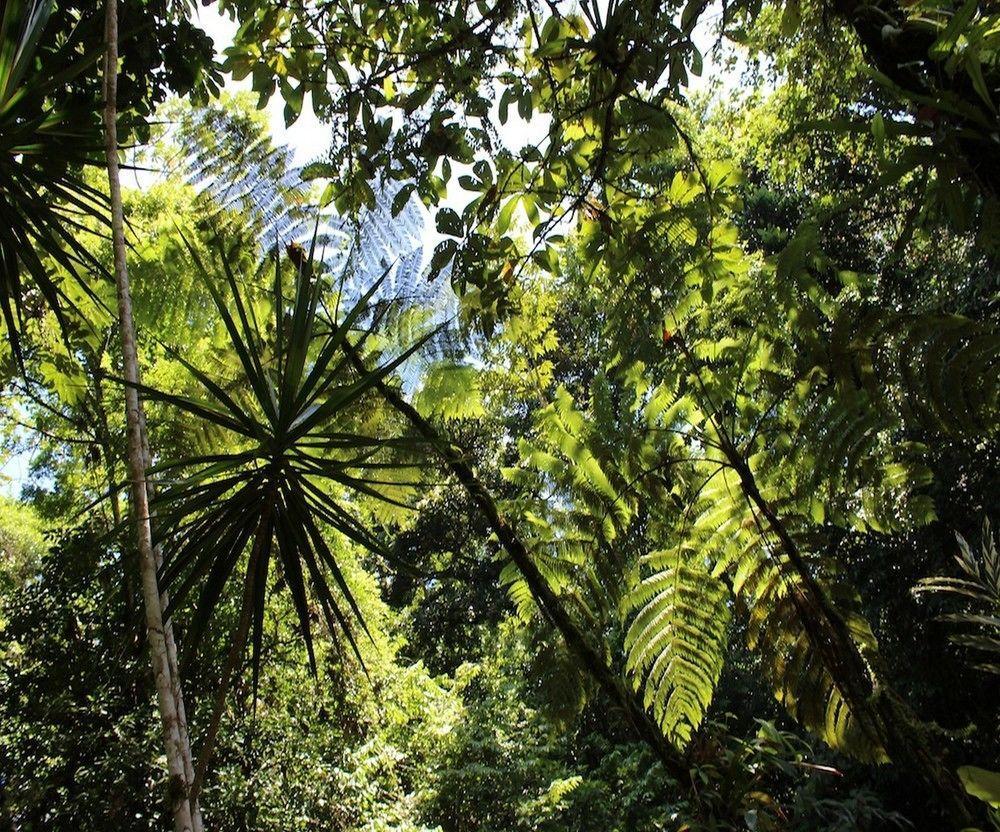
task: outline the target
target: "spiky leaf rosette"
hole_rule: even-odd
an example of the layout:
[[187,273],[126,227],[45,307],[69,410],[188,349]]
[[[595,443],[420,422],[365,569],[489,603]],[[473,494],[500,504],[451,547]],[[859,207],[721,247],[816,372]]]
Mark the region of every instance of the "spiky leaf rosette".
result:
[[153,470],[165,485],[153,501],[156,539],[164,545],[163,586],[171,591],[171,611],[199,588],[187,649],[195,649],[229,582],[241,580],[241,564],[250,550],[243,594],[252,617],[252,651],[255,685],[259,667],[266,584],[272,563],[277,563],[283,583],[290,592],[312,667],[316,669],[310,625],[310,595],[333,633],[343,633],[360,659],[352,621],[365,627],[361,612],[323,528],[328,527],[369,550],[381,551],[378,540],[359,515],[357,504],[366,498],[405,507],[400,492],[412,475],[414,442],[402,436],[378,435],[358,427],[370,421],[365,397],[421,345],[418,341],[396,358],[361,376],[353,368],[345,352],[360,349],[365,337],[356,334],[362,320],[368,319],[368,333],[379,322],[365,315],[378,283],[336,322],[320,309],[324,280],[313,271],[315,249],[298,254],[291,302],[283,295],[281,259],[276,251],[269,327],[262,327],[257,319],[263,298],[249,296],[242,285],[259,286],[265,272],[237,276],[230,264],[239,258],[222,251],[220,267],[225,276],[223,292],[191,245],[193,264],[212,296],[236,358],[237,377],[223,382],[177,356],[201,389],[198,398],[142,388],[145,395],[226,436],[219,450],[164,462]]
[[75,31],[55,54],[40,63],[37,54],[53,4],[50,0],[7,0],[0,18],[0,309],[12,348],[20,353],[19,331],[26,311],[27,282],[40,294],[45,304],[59,314],[65,298],[57,280],[44,261],[49,257],[75,276],[81,265],[101,269],[79,238],[86,217],[104,217],[105,196],[84,181],[83,168],[99,161],[102,145],[100,125],[94,104],[61,98],[67,81],[94,65],[102,50],[82,51],[82,36]]

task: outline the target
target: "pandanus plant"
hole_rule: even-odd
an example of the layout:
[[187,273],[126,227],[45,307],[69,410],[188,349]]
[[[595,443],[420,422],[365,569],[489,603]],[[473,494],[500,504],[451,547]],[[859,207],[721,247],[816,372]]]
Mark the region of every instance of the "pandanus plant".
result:
[[[170,405],[186,417],[226,436],[219,448],[160,463],[153,468],[163,487],[152,502],[155,538],[164,546],[161,585],[171,593],[171,612],[196,594],[186,648],[189,654],[197,647],[229,584],[242,582],[242,608],[231,642],[193,786],[197,795],[217,732],[225,695],[250,642],[254,696],[258,685],[268,576],[276,568],[289,592],[312,668],[316,672],[309,605],[318,606],[332,634],[343,633],[360,660],[356,633],[367,629],[343,570],[324,532],[325,526],[367,549],[381,551],[380,544],[349,501],[367,498],[403,506],[395,494],[418,462],[419,442],[402,435],[374,435],[357,427],[370,416],[369,395],[428,339],[421,339],[374,369],[358,372],[355,358],[384,313],[373,312],[369,303],[381,280],[342,315],[324,302],[332,286],[318,272],[314,240],[309,252],[291,246],[285,259],[275,246],[272,286],[255,298],[243,287],[267,284],[266,263],[247,274],[238,274],[236,250],[220,248],[219,266],[224,276],[217,279],[192,245],[188,245],[192,263],[210,293],[226,331],[237,369],[233,378],[217,378],[177,355],[200,389],[196,397],[143,388],[145,398]],[[294,267],[293,288],[288,298],[283,292],[282,272]],[[270,305],[269,321],[257,312]]]
[[39,49],[54,3],[50,0],[5,0],[0,19],[0,309],[14,353],[20,354],[19,330],[25,314],[28,288],[36,290],[45,304],[59,315],[66,298],[46,259],[50,258],[75,276],[83,265],[89,271],[103,270],[81,241],[80,232],[86,217],[106,217],[107,197],[86,182],[84,172],[87,166],[101,165],[102,141],[98,107],[94,102],[70,97],[65,87],[82,72],[93,69],[104,46],[84,50],[84,32],[76,31],[55,50],[40,56]]

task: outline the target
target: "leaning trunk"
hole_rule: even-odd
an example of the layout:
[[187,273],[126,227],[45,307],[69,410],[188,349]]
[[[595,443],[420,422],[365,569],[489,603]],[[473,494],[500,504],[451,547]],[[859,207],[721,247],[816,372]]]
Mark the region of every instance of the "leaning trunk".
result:
[[892,760],[923,780],[938,796],[942,810],[957,824],[965,827],[971,820],[967,798],[960,782],[930,746],[916,714],[879,674],[877,668],[870,668],[850,632],[848,625],[813,576],[784,523],[764,498],[748,465],[729,440],[722,441],[723,451],[740,478],[742,489],[753,509],[759,512],[769,532],[775,536],[800,582],[792,596],[796,611],[812,646],[816,649],[831,677],[865,732],[876,743],[884,748]]
[[876,669],[869,666],[843,617],[812,573],[782,519],[762,495],[750,466],[718,419],[718,412],[699,373],[697,362],[682,338],[676,340],[704,396],[712,424],[719,438],[719,447],[729,466],[739,477],[742,491],[751,509],[763,519],[763,528],[778,541],[798,582],[791,595],[798,619],[811,646],[816,652],[854,717],[871,740],[884,749],[892,760],[923,781],[937,795],[943,812],[960,827],[968,825],[971,818],[967,798],[957,778],[931,748],[915,714]]
[[181,735],[177,704],[164,630],[156,564],[150,527],[148,498],[146,489],[143,429],[138,393],[138,364],[126,256],[123,212],[118,161],[117,119],[118,25],[116,0],[107,0],[105,20],[106,53],[104,71],[104,109],[105,147],[109,185],[114,266],[122,347],[124,377],[127,384],[125,391],[128,456],[128,466],[137,535],[141,584],[152,666],[165,746],[169,778],[169,799],[176,832],[195,832],[188,796],[190,783],[185,768],[185,750]]
[[[571,654],[588,672],[609,699],[621,709],[636,736],[655,753],[671,776],[683,783],[690,777],[688,767],[682,757],[666,740],[662,732],[638,699],[611,666],[603,652],[573,620],[534,562],[524,543],[500,512],[495,500],[460,453],[410,404],[384,382],[379,382],[377,386],[381,394],[434,448],[480,510],[506,552],[520,572],[541,612],[559,632]],[[362,359],[353,348],[345,343],[344,350],[358,373],[363,374],[367,371]]]

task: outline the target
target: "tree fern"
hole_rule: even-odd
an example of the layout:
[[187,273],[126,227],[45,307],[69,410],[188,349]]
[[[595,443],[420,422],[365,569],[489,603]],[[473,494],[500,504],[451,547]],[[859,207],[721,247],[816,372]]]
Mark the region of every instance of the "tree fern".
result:
[[[429,281],[427,212],[407,184],[389,180],[371,185],[373,203],[352,216],[341,216],[329,208],[317,185],[309,181],[324,165],[296,166],[290,147],[273,145],[258,114],[245,109],[238,100],[222,106],[210,106],[184,111],[173,134],[184,175],[199,191],[210,223],[223,228],[236,216],[244,235],[248,224],[262,254],[289,243],[308,244],[315,236],[317,259],[338,276],[336,291],[341,305],[351,307],[377,283],[377,289],[369,304],[373,314],[391,307],[402,316],[413,310],[420,310],[424,331],[407,333],[418,337],[433,331],[420,355],[412,355],[396,370],[407,390],[415,390],[426,381],[423,376],[439,360],[455,362],[465,346],[457,324],[458,301],[447,281]],[[381,331],[385,336],[393,314],[384,317]],[[410,341],[404,338],[394,346],[400,354]],[[383,340],[384,354],[388,357],[393,345]]]
[[[671,740],[682,743],[704,716],[725,655],[725,628],[709,627],[705,621],[727,622],[729,613],[727,583],[746,628],[749,647],[760,656],[776,697],[795,718],[834,747],[867,759],[880,759],[885,753],[854,718],[805,624],[811,602],[800,571],[794,568],[766,522],[755,511],[729,458],[721,452],[715,417],[709,419],[692,395],[663,386],[636,385],[637,407],[659,450],[650,456],[689,462],[674,464],[674,494],[687,507],[673,522],[664,505],[662,539],[677,541],[674,547],[647,559],[627,610],[633,615],[628,637],[628,666]],[[913,486],[904,466],[877,489],[868,479],[871,472],[843,462],[823,477],[810,442],[793,442],[795,431],[807,429],[793,420],[785,424],[788,440],[768,446],[748,459],[769,504],[779,514],[822,591],[846,621],[852,638],[862,654],[876,656],[877,646],[870,629],[858,612],[858,599],[824,551],[829,543],[818,524],[831,515],[850,517],[865,528],[890,524]],[[893,448],[876,432],[842,454],[884,472],[896,463],[882,454]],[[802,416],[802,400],[814,409],[823,398],[806,385],[770,417]],[[687,647],[701,665],[670,664],[674,654]],[[675,644],[692,621],[704,640]],[[687,694],[687,710],[668,707],[677,690]],[[851,499],[840,504],[831,498],[846,486]],[[866,510],[874,521],[863,523]]]
[[886,418],[894,418],[911,427],[935,433],[974,435],[995,432],[1000,414],[1000,329],[956,315],[887,312],[847,304],[837,310],[821,364],[827,368],[841,396],[863,391]]
[[[747,623],[747,645],[761,656],[774,693],[791,715],[832,747],[864,759],[881,759],[885,754],[856,721],[810,636],[803,620],[803,604],[807,604],[801,577],[748,503],[733,473],[723,469],[702,494],[703,510],[691,526],[691,546],[699,546],[714,561],[713,575],[728,578]],[[815,579],[848,624],[850,635],[863,655],[875,656],[878,647],[869,625],[859,613],[857,595],[839,573],[833,559],[819,555],[823,537],[814,532],[810,517],[790,515],[786,506],[785,523],[798,542]]]
[[[533,435],[518,442],[521,466],[502,469],[504,476],[532,498],[522,499],[521,514],[526,522],[526,537],[537,566],[556,591],[573,594],[573,601],[584,615],[596,621],[602,614],[592,604],[610,612],[615,603],[613,597],[621,577],[609,574],[608,563],[620,534],[630,523],[635,509],[626,489],[626,477],[612,466],[603,465],[591,444],[593,440],[587,419],[564,388],[558,389],[553,402],[536,412]],[[523,613],[531,611],[530,593],[516,569],[509,565],[503,573],[513,599]]]

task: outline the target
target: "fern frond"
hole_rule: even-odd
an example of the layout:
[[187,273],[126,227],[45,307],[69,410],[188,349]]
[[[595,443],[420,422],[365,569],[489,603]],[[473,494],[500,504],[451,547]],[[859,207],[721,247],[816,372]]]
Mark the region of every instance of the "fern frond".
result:
[[1000,421],[1000,329],[957,315],[896,313],[843,306],[835,316],[826,362],[841,394],[863,390],[888,417],[894,417],[909,426],[950,435],[981,435],[995,432]]
[[415,403],[421,411],[427,414],[439,416],[446,420],[475,418],[485,413],[477,369],[469,364],[450,361],[442,361],[430,366],[424,376],[421,387],[415,398]]
[[959,551],[955,559],[964,577],[958,578],[941,576],[922,579],[912,590],[915,596],[926,594],[953,599],[963,603],[963,610],[938,616],[937,620],[962,628],[949,635],[949,641],[973,653],[972,667],[1000,676],[1000,553],[988,519],[984,521],[980,552],[974,552],[964,537],[956,533]]
[[756,431],[751,460],[755,470],[767,473],[764,478],[782,485],[773,497],[781,499],[792,512],[810,515],[815,523],[832,523],[846,528],[887,533],[923,525],[935,519],[934,505],[925,490],[931,481],[931,471],[927,463],[928,449],[924,443],[906,440],[902,416],[888,408],[867,389],[846,386],[828,375],[828,368],[813,367],[792,385],[793,375],[783,385],[792,388],[774,410],[764,431]]
[[[797,721],[834,748],[864,760],[883,760],[886,754],[858,724],[809,637],[802,616],[801,605],[808,602],[800,586],[801,579],[744,498],[739,484],[730,471],[723,471],[702,491],[701,510],[689,529],[687,546],[700,551],[713,562],[713,575],[719,579],[727,575],[747,626],[747,645],[760,656],[775,697]],[[787,529],[797,542],[813,576],[846,621],[852,637],[862,654],[875,659],[878,645],[868,623],[858,611],[860,599],[836,568],[833,559],[816,556],[818,541],[813,540],[811,519],[793,512],[794,502],[771,495],[772,503],[780,508]]]
[[712,576],[704,566],[677,550],[653,552],[644,559],[644,567],[651,571],[631,592],[626,601],[626,611],[635,613],[625,639],[626,671],[632,676],[635,687],[643,692],[644,706],[651,710],[668,740],[682,750],[705,717],[723,668],[730,614],[729,594],[724,584]]
[[[748,611],[748,645],[760,655],[773,685],[775,695],[791,716],[833,748],[867,761],[885,761],[885,750],[878,746],[856,720],[803,627],[800,612],[793,596],[798,590],[798,581],[781,565],[765,568],[766,578],[758,583],[752,606]],[[865,654],[874,654],[878,646],[868,624],[861,615],[850,609],[857,606],[858,598],[844,585],[828,574],[823,582],[826,591],[832,596],[847,621],[853,639]],[[752,603],[750,598],[744,598],[744,604]]]
[[560,639],[546,628],[539,631],[535,638],[539,641],[530,666],[531,679],[535,680],[545,706],[545,715],[557,725],[567,727],[577,718],[587,702],[591,680]]
[[[530,553],[535,566],[550,588],[558,595],[564,596],[572,592],[575,583],[574,579],[582,564],[582,547],[575,546],[568,542],[561,546],[540,544],[536,539],[531,547]],[[501,570],[500,577],[501,585],[506,587],[508,596],[514,605],[518,616],[523,622],[531,621],[537,610],[537,605],[533,594],[520,571],[513,562],[508,561]],[[576,603],[582,603],[577,596]]]
[[[518,440],[521,463],[518,467],[501,469],[505,479],[518,485],[521,493],[534,495],[515,510],[525,521],[523,535],[533,559],[553,590],[564,596],[583,618],[593,623],[617,608],[621,577],[618,542],[635,515],[634,498],[627,495],[624,473],[602,459],[602,450],[595,445],[592,426],[565,389],[558,390],[553,401],[536,414],[534,436]],[[509,565],[504,572],[509,593],[523,618],[534,613],[534,603],[518,572]]]
[[[424,331],[432,334],[419,354],[411,356],[395,370],[405,390],[417,390],[433,361],[453,359],[464,350],[463,337],[457,325],[458,300],[447,281],[428,281],[427,211],[405,183],[390,181],[371,184],[375,202],[354,216],[340,216],[323,206],[312,184],[304,179],[310,172],[296,165],[290,148],[273,145],[258,115],[236,106],[212,105],[185,111],[175,137],[179,146],[183,174],[199,193],[207,217],[219,227],[235,219],[244,235],[248,228],[263,254],[292,241],[310,247],[315,234],[316,256],[338,279],[339,308],[351,308],[377,284],[369,302],[372,316],[384,313],[387,308],[424,311]],[[381,358],[391,360],[404,352],[407,341],[385,345]]]

